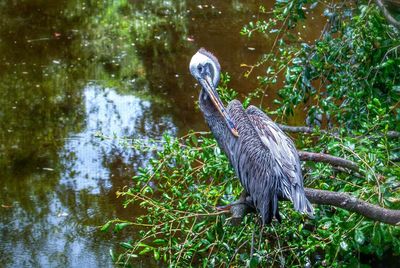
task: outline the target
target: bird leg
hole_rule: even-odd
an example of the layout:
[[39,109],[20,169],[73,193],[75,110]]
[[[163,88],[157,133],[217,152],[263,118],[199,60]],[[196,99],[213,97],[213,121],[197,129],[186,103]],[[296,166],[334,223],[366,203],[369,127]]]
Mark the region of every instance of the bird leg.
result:
[[256,226],[253,226],[252,238],[251,243],[250,258],[252,258],[254,253],[254,246],[255,236],[255,232]]
[[243,204],[244,202],[240,200],[237,200],[229,204],[222,206],[217,206],[216,209],[218,211],[230,211],[230,210],[233,206]]

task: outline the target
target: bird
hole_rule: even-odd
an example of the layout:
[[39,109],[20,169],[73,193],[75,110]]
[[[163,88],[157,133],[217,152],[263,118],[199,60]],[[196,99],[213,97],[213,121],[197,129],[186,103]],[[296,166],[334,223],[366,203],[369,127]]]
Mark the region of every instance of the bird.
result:
[[216,90],[220,80],[221,68],[217,58],[210,52],[201,47],[192,57],[189,66],[190,73],[198,81],[201,86],[199,97],[199,106],[202,113],[221,150],[225,153],[244,189],[246,200],[260,215],[263,224],[270,224],[274,218],[281,222],[278,204],[278,200],[290,200],[293,204],[295,210],[312,218],[314,213],[312,205],[305,196],[300,162],[298,154],[293,142],[266,114],[256,107],[251,105],[245,110],[239,100],[232,100],[225,108]]

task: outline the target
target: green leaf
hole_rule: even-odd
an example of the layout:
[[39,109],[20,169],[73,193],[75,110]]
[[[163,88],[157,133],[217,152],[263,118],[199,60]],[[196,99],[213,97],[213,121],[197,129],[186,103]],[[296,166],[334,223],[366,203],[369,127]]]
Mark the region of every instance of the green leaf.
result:
[[102,226],[100,230],[103,232],[107,231],[110,227],[112,225],[112,221],[108,221],[107,223]]
[[259,262],[259,258],[255,256],[253,256],[250,261],[249,266],[250,268],[254,268],[258,267]]
[[134,248],[130,243],[126,242],[121,242],[120,245],[121,246],[126,249],[133,249]]
[[160,258],[160,253],[156,250],[154,250],[154,258],[157,262]]
[[381,243],[381,241],[382,239],[380,230],[378,228],[374,228],[374,230],[372,236],[372,241],[374,245],[380,245]]
[[215,238],[214,232],[213,230],[209,230],[206,234],[207,237],[210,242],[214,242]]
[[196,147],[198,145],[198,141],[197,137],[193,134],[191,137],[192,144],[193,143]]
[[166,244],[166,240],[164,239],[156,239],[152,242],[157,245],[161,245]]
[[343,239],[340,243],[340,247],[344,250],[347,251],[348,249],[348,243],[345,241]]
[[358,244],[362,245],[364,243],[365,239],[365,237],[363,233],[360,229],[356,229],[355,232],[355,240]]
[[394,64],[394,60],[390,59],[391,60],[386,61],[380,65],[381,68],[388,67]]
[[150,247],[146,247],[141,251],[140,250],[139,255],[143,255],[153,250],[155,248]]
[[227,187],[226,187],[225,191],[227,195],[231,195],[233,190],[232,183],[228,183]]
[[125,228],[126,227],[130,225],[132,225],[132,223],[130,222],[122,222],[124,223],[119,223],[115,225],[114,230],[114,232],[118,232]]
[[112,249],[111,250],[110,248],[109,253],[113,262],[115,262],[117,258]]

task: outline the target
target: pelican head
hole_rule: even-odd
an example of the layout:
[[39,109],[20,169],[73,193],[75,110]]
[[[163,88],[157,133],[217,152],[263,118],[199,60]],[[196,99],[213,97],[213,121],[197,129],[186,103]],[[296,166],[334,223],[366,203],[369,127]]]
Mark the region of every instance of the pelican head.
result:
[[216,57],[211,53],[202,48],[192,57],[190,63],[189,68],[192,75],[200,84],[210,98],[212,102],[224,119],[228,127],[234,136],[238,137],[238,133],[236,128],[228,113],[226,111],[220,99],[216,90],[220,79],[220,65]]

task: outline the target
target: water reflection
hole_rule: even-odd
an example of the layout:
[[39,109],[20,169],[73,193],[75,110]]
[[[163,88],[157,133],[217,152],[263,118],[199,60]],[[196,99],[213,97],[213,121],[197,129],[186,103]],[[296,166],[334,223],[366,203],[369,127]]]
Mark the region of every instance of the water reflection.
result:
[[[144,139],[153,138],[160,138],[160,133],[176,134],[176,128],[168,115],[152,116],[153,103],[147,100],[143,100],[133,95],[120,95],[114,90],[108,88],[104,89],[91,84],[84,89],[86,116],[85,115],[86,126],[84,131],[68,138],[63,151],[62,163],[66,168],[62,173],[60,183],[77,191],[87,190],[92,194],[100,194],[100,187],[109,190],[113,183],[107,179],[113,175],[107,166],[114,162],[133,164],[123,169],[127,176],[139,167],[145,165],[144,163],[149,157],[131,149],[125,148],[120,144],[123,137]],[[95,137],[97,133],[107,137],[106,141]],[[118,186],[123,184],[119,181]]]
[[[120,187],[129,183],[129,179],[138,166],[143,166],[149,157],[140,153],[122,147],[119,143],[122,136],[156,138],[165,132],[176,134],[176,129],[169,116],[151,113],[153,103],[135,96],[118,94],[115,90],[88,84],[83,91],[84,95],[85,125],[79,133],[72,132],[67,138],[58,158],[60,163],[56,165],[37,166],[35,170],[17,180],[15,176],[3,177],[2,184],[3,190],[9,198],[3,199],[2,222],[1,221],[2,239],[1,248],[3,252],[4,263],[8,263],[14,266],[57,266],[61,263],[70,266],[76,266],[82,263],[92,266],[102,266],[110,261],[108,256],[103,254],[114,244],[112,240],[97,241],[99,234],[95,232],[96,226],[104,223],[107,219],[123,215],[127,217],[134,215],[133,211],[115,214],[114,192]],[[103,141],[93,136],[99,132],[114,139]],[[9,188],[16,185],[14,189]]]
[[[205,46],[220,55],[222,66],[238,79],[243,71],[239,63],[255,62],[258,56],[246,47],[264,48],[264,40],[241,38],[238,34],[240,29],[258,9],[258,1],[249,1],[244,4],[239,1],[149,1],[115,1],[111,3],[100,1],[26,1],[0,2],[0,118],[0,235],[0,263],[10,267],[39,266],[72,266],[102,267],[113,265],[107,253],[120,238],[98,233],[97,227],[109,219],[118,217],[128,219],[141,213],[134,208],[122,209],[120,200],[115,200],[115,192],[128,183],[138,167],[146,165],[149,156],[120,146],[118,137],[159,138],[165,131],[178,136],[190,129],[206,129],[203,118],[193,105],[199,91],[188,73],[187,67],[190,57],[198,47]],[[255,81],[237,79],[232,85],[244,92],[255,87]],[[102,141],[94,136],[99,132],[112,138]],[[124,234],[132,238],[133,234]]]

